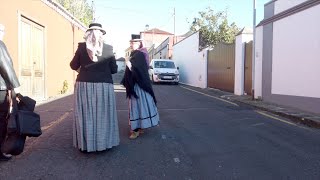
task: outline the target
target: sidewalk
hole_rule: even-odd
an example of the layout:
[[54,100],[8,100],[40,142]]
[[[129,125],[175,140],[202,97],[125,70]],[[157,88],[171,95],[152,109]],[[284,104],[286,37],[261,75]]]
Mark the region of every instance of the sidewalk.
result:
[[239,96],[232,93],[221,91],[222,90],[208,88],[204,89],[199,88],[186,85],[182,85],[184,86],[197,91],[201,92],[230,101],[237,103],[249,105],[257,109],[269,112],[276,115],[287,118],[296,123],[298,123],[306,125],[310,127],[316,128],[320,128],[320,114],[315,114],[308,112],[303,111],[295,108],[279,105],[259,100],[252,100],[252,96],[245,95]]
[[69,92],[69,93],[62,94],[58,94],[54,96],[52,96],[47,99],[41,100],[42,101],[37,101],[36,106],[40,106],[51,102],[56,100],[61,99],[68,96],[73,94],[73,92]]

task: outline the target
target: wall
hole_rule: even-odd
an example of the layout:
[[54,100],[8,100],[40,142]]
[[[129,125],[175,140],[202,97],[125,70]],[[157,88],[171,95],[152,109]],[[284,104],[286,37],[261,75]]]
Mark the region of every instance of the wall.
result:
[[311,97],[320,98],[320,85],[319,81],[320,75],[320,37],[319,35],[320,23],[315,21],[306,21],[306,19],[316,19],[320,18],[320,5],[275,22],[273,25],[273,42],[272,85],[272,94],[276,94]]
[[252,32],[251,34],[241,34],[237,36],[236,35],[235,60],[235,78],[234,93],[237,95],[243,95],[244,93],[244,76],[245,58],[245,43],[251,41],[253,38]]
[[197,87],[206,88],[207,86],[207,50],[204,50],[200,52],[198,51],[199,45],[199,33],[197,32],[192,35],[186,38],[173,46],[173,59],[176,63],[179,68],[180,76],[180,82],[189,85]]
[[320,18],[320,6],[319,1],[307,1],[312,3],[302,7],[299,9],[290,9],[293,10],[288,16],[281,17],[280,19],[272,19],[272,21],[268,21],[263,24],[263,35],[262,86],[262,100],[274,103],[297,108],[307,111],[316,113],[320,113],[319,79],[320,75],[319,72],[320,40],[319,31],[320,23],[317,21],[308,21]]
[[256,34],[255,53],[255,64],[254,71],[255,69],[254,86],[254,90],[255,90],[254,94],[254,98],[257,99],[261,99],[262,97],[262,66],[263,48],[263,26],[261,26],[256,28]]
[[[170,39],[172,43],[172,38],[169,37],[161,43],[155,50],[155,53],[153,58],[156,59],[169,59],[169,51]],[[171,45],[172,47],[172,44]]]
[[275,0],[274,14],[277,14],[291,8],[304,2],[309,1],[307,0],[277,0],[276,2]]
[[171,37],[174,35],[163,34],[151,33],[147,33],[141,32],[141,37],[144,41],[146,47],[148,47],[148,48],[152,46],[152,44],[155,44],[155,48],[156,47],[159,45],[165,40],[169,37]]
[[46,98],[52,96],[57,95],[62,88],[64,80],[67,80],[69,85],[69,92],[73,92],[73,85],[76,74],[70,69],[69,64],[73,56],[77,46],[77,42],[82,41],[83,37],[83,27],[77,26],[74,29],[74,33],[73,35],[72,23],[66,19],[61,15],[44,3],[49,1],[43,0],[36,1],[32,0],[3,0],[2,4],[7,4],[0,6],[0,22],[6,26],[6,33],[4,41],[7,45],[13,60],[14,66],[18,76],[20,71],[19,62],[19,20],[22,15],[40,25],[44,27],[45,31],[45,76],[45,90]]

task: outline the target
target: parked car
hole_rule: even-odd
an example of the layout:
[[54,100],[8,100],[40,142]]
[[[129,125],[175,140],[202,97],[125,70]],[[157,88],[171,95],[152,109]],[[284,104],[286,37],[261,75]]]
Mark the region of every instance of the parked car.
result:
[[177,84],[179,83],[179,67],[176,66],[173,60],[167,59],[152,59],[149,66],[149,75],[150,79],[153,83],[162,82],[171,82]]

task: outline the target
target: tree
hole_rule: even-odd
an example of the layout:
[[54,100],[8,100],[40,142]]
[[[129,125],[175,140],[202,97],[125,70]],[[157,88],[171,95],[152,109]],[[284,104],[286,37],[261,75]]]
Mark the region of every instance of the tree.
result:
[[194,32],[199,31],[200,33],[200,49],[210,46],[214,47],[213,46],[221,42],[228,43],[232,43],[235,41],[235,37],[239,30],[239,29],[234,22],[229,25],[227,17],[227,12],[225,11],[214,12],[211,8],[207,8],[206,11],[200,11],[199,13],[200,17],[196,17],[191,25],[190,30]]
[[55,0],[60,4],[74,16],[87,26],[92,22],[93,16],[93,12],[92,7],[88,4],[86,0]]

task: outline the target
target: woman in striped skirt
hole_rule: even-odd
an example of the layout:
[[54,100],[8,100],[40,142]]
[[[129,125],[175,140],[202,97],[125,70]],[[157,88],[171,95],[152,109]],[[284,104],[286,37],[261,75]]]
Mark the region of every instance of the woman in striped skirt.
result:
[[103,36],[105,32],[102,28],[101,24],[95,23],[91,23],[85,34],[85,38],[86,42],[80,43],[73,59],[70,64],[71,68],[79,72],[76,81],[74,93],[75,98],[74,109],[73,138],[74,146],[80,150],[86,152],[102,151],[113,147],[119,145],[119,130],[116,109],[115,98],[112,75],[117,72],[117,67],[113,51],[112,46],[103,43]]
[[126,64],[127,64],[124,77],[122,83],[126,88],[127,98],[129,98],[129,123],[131,128],[131,132],[130,139],[134,139],[138,137],[143,131],[141,130],[159,125],[159,116],[156,104],[156,100],[149,77],[148,72],[148,59],[147,53],[143,47],[141,40],[136,37],[136,35],[133,35],[130,41],[130,46],[133,51],[131,52],[130,59]]

